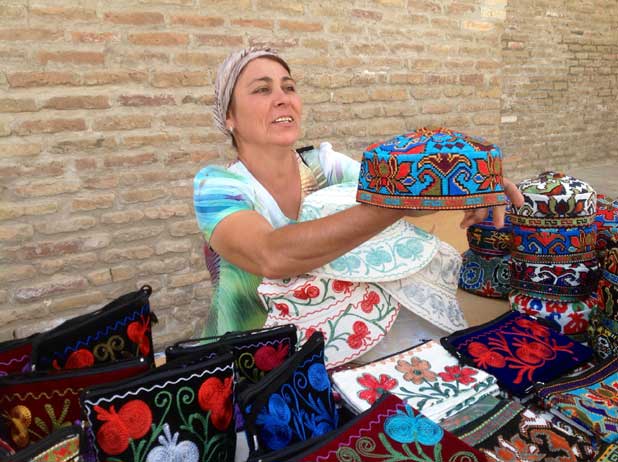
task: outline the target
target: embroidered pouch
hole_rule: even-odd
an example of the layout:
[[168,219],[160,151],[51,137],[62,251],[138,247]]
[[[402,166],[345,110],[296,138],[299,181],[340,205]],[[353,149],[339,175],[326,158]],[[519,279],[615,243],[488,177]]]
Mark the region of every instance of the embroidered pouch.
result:
[[607,317],[613,319],[618,320],[618,248],[612,248],[606,252],[602,267],[601,277],[597,289],[598,303],[600,311]]
[[319,436],[338,427],[339,417],[332,393],[331,383],[324,365],[324,339],[321,333],[315,332],[298,351],[258,383],[248,388],[238,396],[239,405],[245,418],[245,429],[248,445],[252,456],[280,449],[296,442],[303,441]]
[[32,442],[38,441],[59,428],[81,422],[81,409],[79,401],[79,394],[83,388],[102,383],[108,383],[135,376],[148,370],[149,366],[144,359],[123,361],[113,364],[78,370],[57,372],[36,372],[27,374],[11,375],[0,378],[0,416],[9,433],[6,438],[17,449],[23,448]]
[[366,148],[362,157],[358,185],[357,201],[383,207],[413,209],[466,209],[505,204],[506,198],[502,184],[502,153],[498,147],[481,139],[443,128],[433,129],[422,128],[415,131],[397,136],[384,142],[373,144]]
[[546,385],[538,386],[535,391],[546,407],[561,417],[608,443],[618,443],[618,358],[613,358],[584,372],[578,376],[560,379]]
[[493,298],[507,298],[511,289],[510,260],[510,255],[494,256],[479,254],[472,250],[466,250],[462,256],[462,267],[459,276],[459,287],[464,290],[481,296]]
[[602,360],[612,357],[618,356],[618,321],[608,318],[599,310],[594,310],[590,318],[588,333],[588,343],[594,350],[596,356]]
[[569,435],[554,426],[548,421],[531,410],[514,401],[502,400],[483,416],[458,428],[453,429],[453,433],[464,441],[482,452],[488,460],[497,462],[514,461],[573,462],[589,462],[594,454],[594,450],[589,440]]
[[250,462],[284,462],[338,462],[367,461],[384,462],[403,461],[426,462],[436,461],[453,462],[483,462],[487,460],[484,455],[436,424],[394,395],[386,393],[367,410],[340,428],[329,433],[320,438],[296,445],[260,458],[250,459]]
[[71,369],[86,367],[118,360],[143,357],[150,363],[154,362],[151,325],[156,319],[150,309],[149,300],[152,290],[150,286],[143,286],[140,290],[123,295],[96,311],[69,320],[52,330],[37,336],[33,346],[32,358],[33,370]]
[[11,455],[15,454],[15,452],[13,448],[8,442],[1,438],[0,439],[0,458],[7,457]]
[[442,345],[453,354],[467,364],[477,367],[495,376],[501,387],[519,397],[524,397],[529,393],[536,382],[549,382],[588,361],[592,355],[592,350],[549,327],[541,321],[517,312],[511,311],[489,322],[457,332],[441,339]]
[[27,338],[11,340],[0,343],[0,376],[2,376],[13,373],[30,372],[31,368],[31,364],[32,342],[37,333]]
[[82,431],[80,426],[75,425],[71,425],[56,430],[52,433],[41,440],[16,453],[10,460],[12,462],[81,462],[80,451],[80,440]]
[[332,373],[332,378],[334,386],[349,407],[357,413],[365,411],[384,393],[388,392],[397,396],[435,422],[439,422],[446,417],[453,414],[477,401],[486,395],[497,394],[499,390],[495,378],[483,371],[472,367],[460,366],[459,361],[434,339],[423,344],[365,365]]
[[186,359],[190,356],[195,361],[202,361],[214,358],[218,354],[232,352],[234,358],[237,392],[241,391],[250,384],[256,383],[272,370],[293,354],[296,348],[297,338],[297,331],[294,325],[289,324],[279,326],[240,332],[230,332],[220,337],[193,339],[178,342],[166,349],[166,360],[171,361],[181,358]]
[[576,300],[544,299],[537,296],[527,294],[517,290],[513,290],[509,296],[509,301],[512,309],[531,316],[544,318],[552,321],[556,323],[560,326],[561,332],[567,335],[576,335],[583,334],[587,331],[592,310],[596,308],[597,304],[596,297],[591,296],[581,300]]
[[189,366],[167,367],[153,370],[144,376],[107,386],[90,388],[83,391],[82,402],[86,419],[89,425],[87,430],[90,441],[94,442],[98,460],[109,462],[132,461],[158,462],[177,461],[193,462],[204,461],[234,461],[236,438],[233,419],[233,357],[229,352],[210,361],[200,362]]
[[502,399],[498,397],[490,395],[486,395],[476,402],[455,414],[446,418],[439,423],[442,428],[451,432],[489,414],[496,405],[502,401]]

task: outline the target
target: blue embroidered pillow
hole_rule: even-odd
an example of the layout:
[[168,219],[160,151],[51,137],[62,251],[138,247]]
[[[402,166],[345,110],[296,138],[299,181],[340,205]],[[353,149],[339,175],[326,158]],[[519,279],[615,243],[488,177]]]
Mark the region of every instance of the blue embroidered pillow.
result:
[[526,315],[511,311],[487,323],[456,332],[441,339],[443,346],[467,364],[480,368],[495,376],[502,387],[517,396],[522,397],[528,394],[536,382],[548,382],[576,368],[590,359],[592,355],[592,350],[547,326],[547,324]]
[[320,332],[315,332],[301,349],[274,370],[260,382],[248,388],[238,397],[241,410],[245,418],[245,428],[251,455],[261,454],[280,449],[296,442],[303,441],[319,436],[338,427],[339,418],[332,394],[331,383],[324,365],[324,338]]

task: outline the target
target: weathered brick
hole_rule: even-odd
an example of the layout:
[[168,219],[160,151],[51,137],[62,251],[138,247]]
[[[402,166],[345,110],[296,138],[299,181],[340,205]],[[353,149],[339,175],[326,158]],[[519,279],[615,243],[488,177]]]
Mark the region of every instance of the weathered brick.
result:
[[90,283],[95,286],[100,286],[108,284],[112,282],[111,269],[101,269],[103,270],[98,270],[87,273],[86,277]]
[[147,115],[127,115],[125,116],[109,116],[95,119],[93,125],[93,129],[102,131],[117,130],[132,130],[140,128],[150,128],[152,123],[152,117]]
[[173,223],[168,226],[169,232],[171,236],[176,237],[182,237],[193,234],[199,234],[200,232],[195,219],[186,220]]
[[18,218],[24,216],[36,216],[54,213],[58,210],[58,203],[54,201],[48,201],[50,202],[30,203],[25,203],[21,202],[17,203],[1,202],[0,205],[0,220],[5,220]]
[[145,217],[149,219],[161,219],[166,220],[173,217],[183,217],[187,216],[191,213],[191,209],[189,205],[185,203],[173,203],[155,207],[148,207],[143,210]]
[[105,295],[100,291],[89,291],[85,293],[63,297],[52,300],[49,306],[50,312],[55,313],[80,308],[87,306],[103,304],[106,300]]
[[121,38],[120,34],[111,32],[87,32],[75,31],[71,33],[71,38],[73,42],[78,43],[100,43],[115,42],[119,42]]
[[407,92],[405,88],[390,87],[392,88],[375,88],[370,90],[369,95],[369,99],[372,101],[396,101],[407,100],[409,97]]
[[195,38],[198,44],[203,45],[214,46],[239,47],[243,45],[244,41],[242,36],[238,35],[216,34],[196,34]]
[[20,197],[42,197],[75,192],[81,188],[81,182],[74,180],[45,179],[46,180],[32,180],[15,186],[13,192]]
[[82,197],[74,198],[71,202],[71,209],[74,211],[86,211],[98,209],[103,209],[110,208],[114,205],[115,197],[115,193],[100,193],[102,194],[93,195]]
[[18,158],[35,156],[41,153],[42,147],[40,144],[34,143],[12,143],[8,144],[0,144],[0,157],[5,158],[14,157],[18,157]]
[[207,28],[223,26],[225,20],[221,17],[206,16],[192,15],[175,15],[171,17],[171,23],[173,24],[189,26],[200,27],[209,27]]
[[171,193],[171,197],[177,199],[189,199],[193,197],[193,186],[192,181],[187,180],[183,182],[176,182],[176,185],[171,187],[167,190]]
[[115,24],[134,25],[148,25],[163,24],[164,20],[163,14],[159,12],[123,12],[106,12],[103,16],[104,20]]
[[184,45],[188,43],[189,39],[188,35],[183,33],[161,32],[150,32],[148,33],[143,33],[129,34],[128,39],[129,42],[135,45],[142,45],[146,46],[150,45],[155,46],[167,46]]
[[4,284],[5,283],[18,281],[33,278],[36,274],[36,268],[32,265],[2,265],[0,268],[0,283]]
[[231,26],[238,26],[243,30],[247,28],[256,28],[270,30],[274,30],[274,21],[270,20],[260,19],[231,19]]
[[4,98],[0,98],[0,112],[8,113],[27,112],[32,112],[37,110],[36,102],[32,99],[24,99]]
[[17,302],[30,302],[55,295],[78,290],[85,290],[88,286],[88,282],[83,276],[63,276],[54,278],[44,283],[28,286],[21,287],[15,290],[14,297]]
[[201,86],[207,85],[211,83],[211,75],[207,72],[158,72],[153,75],[152,82],[152,86],[159,88]]
[[129,191],[121,193],[121,198],[124,203],[128,203],[147,202],[155,200],[164,198],[168,196],[168,191],[163,188],[145,188],[143,189],[136,189]]
[[57,21],[61,22],[68,21],[76,22],[85,21],[93,21],[97,20],[97,15],[95,9],[68,8],[62,7],[30,7],[30,12],[31,18],[39,18],[45,21]]
[[86,109],[106,109],[111,107],[107,96],[101,96],[72,96],[52,97],[45,102],[43,106],[45,108],[63,110]]
[[192,246],[192,242],[189,240],[180,240],[159,240],[155,245],[155,255],[162,255],[168,253],[184,253],[190,250]]
[[26,9],[25,5],[14,5],[16,6],[8,5],[4,5],[2,9],[0,9],[0,18],[3,22],[6,21],[11,21],[24,20],[26,17]]
[[141,260],[149,258],[154,255],[154,250],[150,247],[143,245],[133,247],[115,248],[107,250],[101,253],[100,260],[106,263],[116,263],[128,260]]
[[54,154],[75,154],[92,153],[98,150],[104,150],[106,151],[113,150],[117,145],[115,138],[99,136],[94,138],[63,140],[51,146],[50,152]]
[[351,9],[351,16],[357,18],[362,19],[366,19],[374,21],[382,21],[383,15],[381,12],[361,9]]
[[422,113],[431,114],[441,114],[450,112],[455,109],[448,103],[436,102],[429,102],[427,103],[423,103],[421,110]]
[[199,272],[190,272],[182,274],[172,275],[169,276],[168,285],[169,288],[176,288],[195,284],[202,281],[211,279],[207,271],[201,271]]
[[277,39],[272,37],[272,35],[265,37],[249,37],[249,46],[263,47],[265,46],[275,48],[279,50],[282,50],[290,48],[297,47],[299,42],[297,38],[283,38]]
[[[38,302],[26,305],[21,304],[17,306],[13,304],[7,307],[0,308],[0,321],[1,325],[10,325],[13,323],[17,323],[17,325],[36,325],[39,319],[49,315],[49,310],[45,303]],[[39,329],[34,328],[33,331],[22,334],[21,335],[19,327],[13,326],[15,338],[25,338],[31,334],[44,331],[50,328],[55,323],[46,320],[47,325],[43,326]]]
[[91,252],[72,255],[64,255],[59,258],[46,259],[40,260],[36,262],[38,271],[41,273],[46,275],[58,273],[60,271],[64,271],[69,272],[73,270],[81,270],[85,268],[90,268],[97,263],[98,259],[96,253]]
[[210,126],[212,126],[212,118],[211,114],[207,113],[193,113],[185,114],[179,113],[181,114],[175,114],[164,116],[162,119],[166,126],[181,127]]
[[69,131],[81,131],[86,130],[86,124],[84,119],[42,119],[38,120],[27,120],[20,123],[15,127],[15,133],[19,135],[25,135],[51,133],[55,133]]
[[105,157],[103,162],[105,167],[110,167],[133,166],[141,165],[150,164],[156,161],[156,157],[154,153],[141,153],[139,154],[127,154],[112,156]]
[[122,95],[118,97],[118,102],[123,106],[152,106],[175,105],[174,95],[167,95]]
[[484,83],[484,76],[481,74],[465,74],[459,76],[459,80],[460,84],[465,85],[482,86]]
[[165,162],[166,165],[170,165],[189,162],[192,163],[198,163],[204,165],[219,157],[219,153],[215,151],[191,151],[189,152],[184,151],[180,152],[171,152],[167,154],[167,158]]
[[93,158],[83,158],[79,159],[75,159],[75,167],[77,171],[91,170],[97,168],[97,160]]
[[301,32],[318,32],[323,30],[323,25],[318,22],[290,21],[292,20],[279,20],[279,27],[284,30],[292,31],[296,33]]
[[0,41],[35,41],[37,42],[54,41],[62,40],[64,34],[62,30],[56,30],[36,28],[16,28],[14,29],[0,29]]
[[136,268],[133,266],[124,265],[121,265],[110,268],[111,273],[113,282],[123,281],[132,279],[136,273]]
[[463,29],[480,32],[487,32],[493,30],[496,25],[490,22],[480,21],[463,21],[462,26]]
[[101,215],[101,224],[117,224],[134,223],[143,219],[144,217],[144,212],[136,209],[137,210],[126,210],[114,212],[105,213]]
[[12,133],[11,127],[9,122],[5,120],[0,120],[0,136],[5,137],[11,135]]
[[73,73],[63,72],[51,72],[17,72],[6,75],[10,87],[17,88],[25,88],[45,86],[74,85],[78,85],[79,81],[78,76]]
[[185,53],[178,53],[175,55],[174,62],[179,65],[186,66],[192,66],[196,67],[207,66],[216,66],[224,60],[224,56],[218,54],[199,52],[189,52]]
[[95,226],[97,222],[95,218],[90,216],[84,216],[82,217],[71,217],[60,220],[47,221],[36,225],[35,227],[36,231],[45,234],[53,234],[71,232],[89,229]]
[[112,240],[115,242],[129,242],[137,240],[141,241],[147,239],[158,236],[164,231],[164,226],[139,226],[141,227],[129,228],[125,228],[120,231],[117,231],[112,234]]
[[87,51],[60,51],[56,52],[42,51],[37,53],[37,59],[39,63],[45,65],[51,62],[55,62],[65,64],[92,65],[97,65],[104,64],[105,60],[105,54],[101,52]]
[[148,74],[144,71],[111,71],[107,70],[97,72],[87,73],[83,75],[83,85],[115,85],[129,83],[144,83],[148,78]]
[[122,138],[122,145],[130,148],[134,148],[148,146],[159,146],[177,142],[180,138],[176,135],[161,133],[162,134],[142,135],[126,136]]

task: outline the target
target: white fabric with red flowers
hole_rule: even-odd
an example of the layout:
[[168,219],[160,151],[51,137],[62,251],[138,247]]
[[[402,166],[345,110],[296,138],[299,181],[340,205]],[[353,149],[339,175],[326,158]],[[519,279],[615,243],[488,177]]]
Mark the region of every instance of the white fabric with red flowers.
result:
[[349,407],[357,413],[365,412],[385,392],[395,394],[436,423],[468,407],[487,395],[496,395],[500,392],[494,376],[473,367],[460,366],[458,360],[440,345],[438,341],[432,340],[421,345],[366,365],[333,373],[332,378],[334,386]]

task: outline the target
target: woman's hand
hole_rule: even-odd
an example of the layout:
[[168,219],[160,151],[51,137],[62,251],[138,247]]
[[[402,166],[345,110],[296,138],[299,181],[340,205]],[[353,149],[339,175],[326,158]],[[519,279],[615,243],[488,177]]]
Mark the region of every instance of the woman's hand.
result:
[[[488,216],[490,208],[478,208],[465,211],[463,219],[459,226],[464,229],[470,226],[486,220]],[[516,185],[506,178],[503,178],[503,185],[505,193],[511,203],[517,207],[521,207],[524,202],[524,198]],[[504,222],[506,211],[506,206],[495,206],[493,209],[493,223],[496,228],[500,228],[504,226]]]

